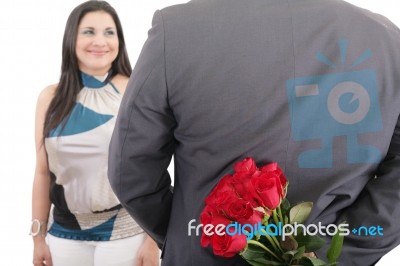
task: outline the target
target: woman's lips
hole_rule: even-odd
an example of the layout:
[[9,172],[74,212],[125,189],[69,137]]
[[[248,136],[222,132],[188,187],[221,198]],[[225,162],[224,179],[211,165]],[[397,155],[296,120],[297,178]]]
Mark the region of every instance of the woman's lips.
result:
[[105,55],[108,51],[95,51],[91,50],[89,51],[88,52],[88,53],[93,55],[96,56],[101,56]]

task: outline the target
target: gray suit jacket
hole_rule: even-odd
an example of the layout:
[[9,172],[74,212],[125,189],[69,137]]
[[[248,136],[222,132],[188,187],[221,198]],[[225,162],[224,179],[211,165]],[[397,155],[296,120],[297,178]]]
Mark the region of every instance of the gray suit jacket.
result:
[[[226,259],[213,256],[211,249],[201,248],[198,236],[188,236],[188,223],[193,219],[199,224],[199,216],[204,206],[204,199],[223,175],[232,172],[232,163],[251,155],[259,164],[275,161],[283,168],[289,180],[288,198],[293,204],[302,201],[314,201],[314,208],[308,223],[330,224],[347,221],[351,229],[361,226],[382,226],[384,236],[365,236],[352,233],[346,238],[340,265],[371,265],[400,242],[400,31],[386,18],[338,0],[194,0],[187,3],[166,8],[155,13],[152,28],[135,67],[122,103],[110,149],[109,162],[109,176],[111,184],[122,204],[151,236],[164,246],[163,265],[178,266],[247,265],[241,258]],[[166,170],[174,154],[174,191],[171,190],[171,178]],[[323,249],[318,255],[325,256]]]

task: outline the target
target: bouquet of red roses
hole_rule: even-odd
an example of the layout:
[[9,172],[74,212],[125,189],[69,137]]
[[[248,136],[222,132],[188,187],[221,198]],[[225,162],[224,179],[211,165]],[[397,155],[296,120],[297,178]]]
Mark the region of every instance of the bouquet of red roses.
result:
[[288,182],[283,172],[276,163],[271,163],[258,168],[253,158],[246,158],[234,165],[235,174],[224,176],[205,200],[205,207],[201,214],[200,221],[203,226],[203,231],[200,244],[204,247],[211,246],[215,255],[226,257],[232,257],[238,254],[250,264],[254,266],[277,265],[336,265],[336,261],[340,254],[344,236],[334,234],[327,256],[329,263],[310,255],[323,246],[324,242],[317,234],[306,234],[305,226],[301,226],[309,216],[312,208],[312,202],[303,202],[291,207],[286,197]]

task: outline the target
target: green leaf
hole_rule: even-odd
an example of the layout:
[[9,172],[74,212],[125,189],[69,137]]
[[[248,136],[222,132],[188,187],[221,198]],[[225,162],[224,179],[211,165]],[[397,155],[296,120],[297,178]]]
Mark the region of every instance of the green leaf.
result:
[[293,259],[297,260],[301,258],[304,254],[305,252],[305,248],[306,247],[302,246],[298,248],[296,253],[294,255]]
[[344,235],[340,235],[340,230],[338,230],[336,234],[332,237],[331,243],[327,253],[327,257],[329,261],[329,262],[334,263],[336,264],[337,260],[339,257],[341,253],[343,245],[344,237]]
[[310,214],[313,206],[313,203],[311,202],[303,202],[291,207],[289,215],[291,224],[298,223],[298,224],[302,224],[306,221]]
[[247,262],[248,263],[253,266],[264,266],[268,264],[258,262],[250,261],[245,259]]
[[285,260],[286,262],[290,264],[293,260],[295,260],[299,259],[303,256],[305,249],[304,247],[301,247],[295,250],[285,252],[282,256]]
[[284,264],[279,262],[266,260],[262,262],[252,261],[246,260],[250,265],[255,266],[267,266],[265,265],[272,266],[284,266],[288,264]]
[[263,249],[257,246],[251,245],[249,245],[244,251],[240,253],[240,256],[245,260],[251,265],[255,266],[276,265],[282,265],[282,263],[267,257],[267,255]]
[[309,257],[302,257],[299,262],[301,266],[327,266],[331,264],[326,264],[326,262],[317,258]]
[[253,245],[248,245],[246,249],[239,254],[245,259],[248,260],[255,260],[255,259],[264,257],[264,255],[265,251],[260,247]]
[[282,254],[282,257],[287,264],[290,265],[292,263],[293,259],[293,254],[289,254],[285,253],[286,254]]
[[325,243],[325,242],[323,239],[316,235],[307,235],[309,234],[304,235],[301,229],[299,231],[295,237],[296,240],[299,246],[304,246],[305,248],[305,252],[313,252],[321,248]]

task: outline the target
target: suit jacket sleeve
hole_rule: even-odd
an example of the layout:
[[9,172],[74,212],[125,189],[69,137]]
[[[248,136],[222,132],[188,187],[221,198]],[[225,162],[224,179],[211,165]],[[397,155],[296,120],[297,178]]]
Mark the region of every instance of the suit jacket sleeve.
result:
[[345,236],[345,244],[342,256],[343,261],[352,261],[354,265],[371,265],[378,261],[382,256],[399,244],[400,240],[400,172],[400,120],[398,120],[390,145],[389,150],[386,157],[379,167],[375,178],[370,180],[362,193],[356,201],[350,208],[346,209],[338,219],[338,223],[345,221],[350,225],[350,230],[357,229],[361,226],[369,227],[373,226],[382,228],[379,235],[378,230],[371,233],[376,235],[363,236],[366,231],[362,231],[360,237],[357,232],[350,232],[350,236]]
[[111,186],[122,204],[144,230],[161,245],[164,241],[168,225],[172,201],[171,180],[167,170],[174,150],[173,130],[175,126],[175,120],[168,104],[168,95],[165,74],[164,39],[164,30],[160,11],[156,11],[153,18],[153,25],[132,74],[122,101],[110,145],[109,156],[109,168],[108,173]]

